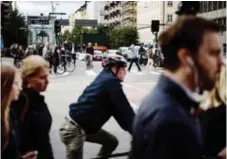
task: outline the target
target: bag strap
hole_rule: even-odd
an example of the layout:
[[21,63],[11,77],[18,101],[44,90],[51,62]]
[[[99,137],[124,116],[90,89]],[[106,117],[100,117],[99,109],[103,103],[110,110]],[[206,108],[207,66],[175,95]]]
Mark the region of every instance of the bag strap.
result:
[[21,114],[20,119],[22,121],[23,121],[28,111],[29,105],[29,98],[28,97],[24,92],[23,95],[25,98],[25,103],[24,108]]

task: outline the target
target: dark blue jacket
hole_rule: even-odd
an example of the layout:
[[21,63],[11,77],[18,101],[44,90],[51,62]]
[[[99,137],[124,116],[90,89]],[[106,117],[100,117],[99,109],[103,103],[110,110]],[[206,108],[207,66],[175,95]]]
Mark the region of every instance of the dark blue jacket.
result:
[[104,69],[96,78],[84,91],[77,101],[77,103],[73,103],[69,105],[70,110],[69,114],[71,118],[75,121],[88,133],[95,133],[108,121],[111,116],[113,116],[122,128],[130,133],[131,133],[132,129],[132,125],[135,114],[128,101],[122,89],[121,81],[112,74],[113,73]]
[[133,134],[132,151],[131,158],[140,159],[200,159],[202,152],[202,142],[200,129],[200,125],[194,116],[190,112],[193,107],[197,105],[197,103],[190,99],[187,95],[185,91],[177,84],[168,78],[166,76],[162,75],[159,80],[158,84],[150,94],[146,98],[142,103],[138,113],[135,119]]

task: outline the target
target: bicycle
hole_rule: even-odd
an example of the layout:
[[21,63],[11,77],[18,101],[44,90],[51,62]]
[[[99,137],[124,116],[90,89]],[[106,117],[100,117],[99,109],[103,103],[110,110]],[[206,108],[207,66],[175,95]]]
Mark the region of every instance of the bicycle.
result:
[[63,74],[67,71],[68,72],[73,72],[75,69],[75,65],[71,56],[69,55],[60,55],[60,63],[57,68],[57,73],[59,74]]
[[87,69],[92,69],[93,67],[92,59],[92,55],[88,54],[85,56],[86,69],[89,70]]

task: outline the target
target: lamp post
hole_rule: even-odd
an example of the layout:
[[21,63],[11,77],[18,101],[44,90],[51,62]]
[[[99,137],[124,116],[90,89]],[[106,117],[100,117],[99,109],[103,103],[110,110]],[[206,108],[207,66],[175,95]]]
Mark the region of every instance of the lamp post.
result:
[[42,42],[43,44],[43,31],[44,27],[43,20],[43,13],[40,14],[41,18],[41,22],[42,26],[41,32]]
[[83,44],[83,37],[84,31],[83,30],[81,31],[80,40],[81,50],[82,52],[83,46],[82,48]]

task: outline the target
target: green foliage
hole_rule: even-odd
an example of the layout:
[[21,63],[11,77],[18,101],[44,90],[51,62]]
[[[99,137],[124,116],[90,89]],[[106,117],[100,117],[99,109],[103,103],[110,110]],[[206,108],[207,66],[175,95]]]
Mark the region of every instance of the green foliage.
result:
[[99,34],[104,36],[105,38],[105,45],[113,49],[116,49],[120,47],[121,46],[129,46],[132,44],[138,44],[138,33],[136,28],[132,27],[117,28],[115,29],[101,25],[100,25],[96,28],[85,28],[78,26],[74,27],[73,31],[71,33],[68,31],[65,32],[62,36],[63,40],[67,40],[76,44],[76,45],[80,44],[81,33],[92,34]]
[[16,43],[20,44],[24,46],[28,45],[27,44],[27,37],[28,33],[27,30],[23,30],[20,28],[27,28],[26,24],[25,23],[25,19],[23,15],[18,12],[18,10],[15,10],[10,12],[8,23],[4,24],[3,23],[2,34],[4,41],[4,43],[5,47],[9,47],[11,44]]
[[123,28],[118,28],[111,30],[109,35],[110,41],[110,46],[112,49],[116,49],[120,47],[121,46],[130,46],[132,44],[138,44],[138,39],[139,39],[137,30],[135,29],[137,28],[131,27],[125,27]]

